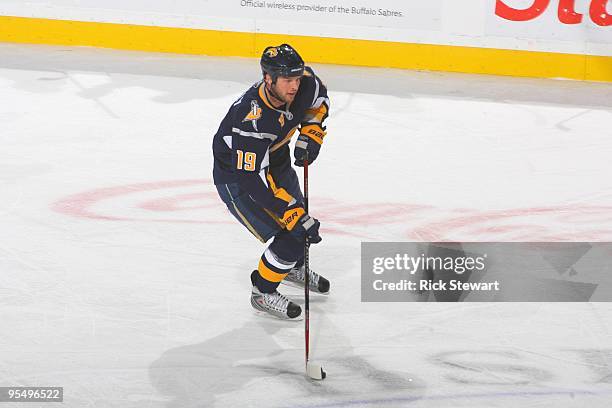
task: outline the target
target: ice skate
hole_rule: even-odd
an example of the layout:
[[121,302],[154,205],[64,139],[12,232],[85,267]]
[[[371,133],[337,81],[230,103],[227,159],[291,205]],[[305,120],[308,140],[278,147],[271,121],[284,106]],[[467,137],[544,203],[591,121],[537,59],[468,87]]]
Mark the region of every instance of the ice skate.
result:
[[251,303],[252,307],[258,311],[265,312],[280,319],[293,320],[299,320],[302,318],[301,313],[301,307],[297,304],[289,300],[288,298],[277,291],[270,293],[261,293],[256,286],[252,286]]
[[[329,294],[330,287],[330,283],[327,279],[311,270],[309,272],[309,289],[313,292],[326,295]],[[292,286],[304,288],[305,276],[303,264],[302,266],[293,268],[284,279],[282,283]]]
[[289,300],[288,298],[277,291],[270,293],[264,293],[259,290],[256,284],[258,273],[255,269],[251,274],[252,291],[251,296],[251,304],[255,310],[267,313],[277,318],[289,320],[302,320],[301,306]]

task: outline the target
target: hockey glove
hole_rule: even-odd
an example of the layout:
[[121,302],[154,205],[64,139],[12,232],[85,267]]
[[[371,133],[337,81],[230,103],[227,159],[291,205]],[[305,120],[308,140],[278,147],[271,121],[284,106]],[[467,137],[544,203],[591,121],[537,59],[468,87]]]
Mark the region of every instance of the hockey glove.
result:
[[295,160],[294,164],[300,167],[304,167],[304,160],[306,156],[306,152],[308,152],[308,156],[309,164],[313,163],[319,153],[326,132],[318,125],[309,125],[301,127],[301,132],[297,139],[294,151]]
[[322,239],[319,233],[320,222],[316,219],[308,215],[302,207],[290,207],[285,212],[283,216],[283,221],[287,229],[294,235],[301,239],[304,238],[308,238],[309,242],[313,244],[319,243]]

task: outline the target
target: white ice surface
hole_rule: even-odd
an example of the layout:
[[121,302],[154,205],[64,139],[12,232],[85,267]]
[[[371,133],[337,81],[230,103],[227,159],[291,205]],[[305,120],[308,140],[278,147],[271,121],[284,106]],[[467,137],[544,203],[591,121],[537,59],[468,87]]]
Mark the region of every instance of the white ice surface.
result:
[[[362,407],[609,407],[612,403],[612,307],[606,303],[415,303],[369,304],[360,302],[360,241],[443,240],[484,241],[567,240],[608,241],[612,239],[612,84],[606,84],[323,66],[314,67],[329,86],[332,108],[325,145],[311,172],[311,210],[322,222],[323,243],[312,248],[312,266],[332,280],[332,295],[312,299],[313,358],[323,364],[329,377],[319,384],[304,379],[302,324],[257,317],[249,307],[249,275],[264,248],[225,211],[211,183],[211,138],[228,107],[259,76],[256,60],[191,57],[72,48],[0,44],[0,385],[64,386],[66,407]],[[298,290],[285,290],[300,302],[304,299]]]

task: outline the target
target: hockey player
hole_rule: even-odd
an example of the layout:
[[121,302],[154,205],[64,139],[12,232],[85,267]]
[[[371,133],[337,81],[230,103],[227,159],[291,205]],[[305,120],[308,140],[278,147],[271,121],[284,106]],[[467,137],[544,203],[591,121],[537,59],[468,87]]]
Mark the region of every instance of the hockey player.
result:
[[[303,262],[305,239],[312,244],[320,242],[319,221],[305,212],[302,193],[296,173],[291,164],[289,143],[295,132],[300,132],[294,148],[295,166],[303,166],[306,154],[310,165],[317,157],[326,133],[323,123],[328,116],[329,104],[326,88],[311,68],[306,66],[296,50],[287,44],[266,47],[260,61],[263,78],[246,91],[230,108],[214,137],[213,144],[214,166],[213,177],[220,197],[237,220],[262,242],[272,241],[259,259],[258,268],[251,273],[251,304],[256,309],[284,319],[298,319],[301,315],[301,307],[276,290],[281,282],[304,286]],[[329,292],[330,282],[326,279],[310,270],[309,285],[311,290],[325,294]]]

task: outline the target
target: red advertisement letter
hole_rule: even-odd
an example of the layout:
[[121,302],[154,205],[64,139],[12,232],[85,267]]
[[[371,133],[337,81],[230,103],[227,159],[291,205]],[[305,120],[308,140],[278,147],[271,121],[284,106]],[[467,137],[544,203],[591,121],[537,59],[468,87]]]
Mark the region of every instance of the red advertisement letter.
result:
[[612,15],[607,13],[606,7],[608,0],[592,0],[590,7],[590,17],[594,23],[600,26],[608,26],[612,25]]
[[527,21],[538,17],[545,11],[551,0],[534,0],[534,3],[528,9],[515,9],[507,5],[501,0],[496,0],[495,14],[505,19],[515,21]]
[[582,20],[582,14],[575,12],[574,7],[575,0],[560,0],[559,4],[558,13],[558,17],[561,22],[565,24],[579,24]]

